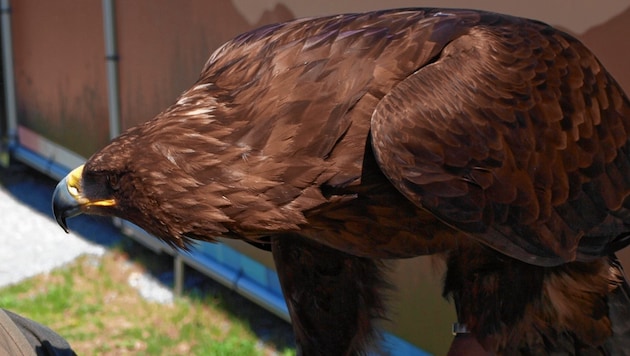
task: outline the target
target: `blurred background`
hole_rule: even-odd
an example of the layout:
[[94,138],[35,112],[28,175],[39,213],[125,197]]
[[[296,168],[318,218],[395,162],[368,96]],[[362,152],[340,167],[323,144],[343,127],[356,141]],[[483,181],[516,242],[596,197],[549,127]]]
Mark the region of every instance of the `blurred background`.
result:
[[[54,179],[60,178],[125,129],[149,119],[174,102],[175,98],[195,81],[208,56],[223,43],[238,34],[262,25],[302,17],[400,7],[450,7],[482,9],[542,20],[579,38],[594,52],[626,91],[630,92],[630,1],[550,0],[513,1],[483,0],[404,1],[400,0],[326,1],[299,0],[287,1],[265,0],[196,0],[74,1],[2,0],[2,97],[0,115],[1,155],[5,165],[10,159],[28,165]],[[393,354],[444,354],[452,338],[450,325],[456,320],[452,306],[441,298],[441,262],[428,257],[393,262],[391,277],[397,289],[391,293],[392,320],[383,324]],[[148,249],[173,256],[175,291],[182,291],[184,265],[188,266],[219,281],[282,319],[288,318],[270,255],[233,240],[219,245],[200,244],[190,254],[179,254],[156,241],[128,223],[115,221],[116,226]],[[630,253],[624,253],[624,265],[630,265]]]

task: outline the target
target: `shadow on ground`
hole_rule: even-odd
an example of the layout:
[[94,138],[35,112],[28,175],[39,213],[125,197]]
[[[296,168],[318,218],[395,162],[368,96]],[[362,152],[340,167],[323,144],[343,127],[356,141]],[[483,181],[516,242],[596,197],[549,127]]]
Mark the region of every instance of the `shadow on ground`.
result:
[[[185,275],[184,290],[184,295],[191,298],[203,300],[209,297],[217,299],[227,312],[250,325],[251,330],[262,340],[276,345],[277,349],[281,350],[295,346],[291,328],[288,323],[229,289],[191,268],[187,267]],[[71,231],[88,241],[101,245],[109,249],[116,249],[126,254],[131,260],[141,263],[153,277],[159,280],[165,285],[172,289],[174,283],[173,262],[173,257],[165,253],[157,254],[146,248],[131,238],[122,235],[118,229],[114,227],[109,218],[83,215],[68,220],[68,225]],[[12,162],[10,166],[6,168],[0,166],[0,185],[19,201],[54,220],[51,211],[51,200],[56,182],[47,176],[19,162]]]

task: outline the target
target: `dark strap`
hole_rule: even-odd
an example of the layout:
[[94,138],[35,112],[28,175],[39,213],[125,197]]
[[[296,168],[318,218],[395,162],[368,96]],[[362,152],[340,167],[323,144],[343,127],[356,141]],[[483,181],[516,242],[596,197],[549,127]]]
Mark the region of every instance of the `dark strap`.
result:
[[[59,356],[75,356],[76,354],[66,340],[49,328],[31,320],[6,310],[0,309],[0,331],[6,335],[1,335],[0,339],[3,343],[0,348],[9,346],[14,347],[20,351],[14,354],[19,355]],[[13,346],[5,344],[9,342],[13,342]],[[12,355],[15,353],[8,353]]]
[[33,348],[22,332],[6,313],[0,308],[0,353],[8,355],[16,355],[27,356],[36,355]]

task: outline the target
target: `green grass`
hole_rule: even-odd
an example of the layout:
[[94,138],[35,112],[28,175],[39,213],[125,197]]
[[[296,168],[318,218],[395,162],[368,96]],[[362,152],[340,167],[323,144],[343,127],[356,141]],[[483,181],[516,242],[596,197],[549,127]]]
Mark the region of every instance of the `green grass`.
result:
[[272,342],[264,342],[257,338],[247,322],[223,310],[233,302],[216,296],[193,296],[178,298],[170,305],[159,304],[144,300],[127,282],[131,273],[142,273],[142,268],[128,260],[121,252],[111,252],[100,258],[89,256],[80,258],[71,264],[47,274],[38,276],[0,291],[0,307],[16,312],[50,327],[68,340],[79,355],[119,355],[123,354],[150,355],[295,355],[294,349],[286,347],[277,348]]

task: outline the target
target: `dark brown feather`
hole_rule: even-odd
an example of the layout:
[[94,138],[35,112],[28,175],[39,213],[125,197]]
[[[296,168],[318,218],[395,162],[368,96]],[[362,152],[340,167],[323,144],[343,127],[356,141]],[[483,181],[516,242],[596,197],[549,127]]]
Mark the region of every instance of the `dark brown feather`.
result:
[[[489,352],[502,354],[599,353],[622,350],[630,336],[627,285],[612,254],[629,243],[626,224],[630,221],[630,161],[627,142],[630,135],[630,103],[621,89],[587,48],[570,36],[541,23],[502,15],[468,10],[408,9],[307,19],[272,25],[239,36],[214,52],[196,84],[156,118],[128,131],[87,161],[83,173],[83,193],[88,199],[111,191],[117,206],[90,211],[126,218],[175,246],[184,247],[194,239],[213,241],[216,235],[239,238],[261,246],[271,245],[301,350],[308,354],[345,354],[363,352],[375,333],[371,319],[382,316],[383,300],[379,297],[381,260],[444,252],[449,262],[444,294],[453,297],[460,318]],[[105,176],[117,176],[117,188],[104,188]],[[336,325],[335,314],[344,316]]]
[[[352,256],[313,242],[306,240],[299,236],[275,237],[272,243],[272,249],[276,263],[283,266],[279,273],[289,308],[289,312],[293,321],[297,339],[306,341],[298,344],[298,354],[311,355],[357,355],[366,354],[366,350],[376,348],[379,337],[371,325],[373,319],[386,317],[386,309],[382,294],[388,287],[383,278],[383,263],[377,260]],[[357,279],[358,275],[366,277]]]

